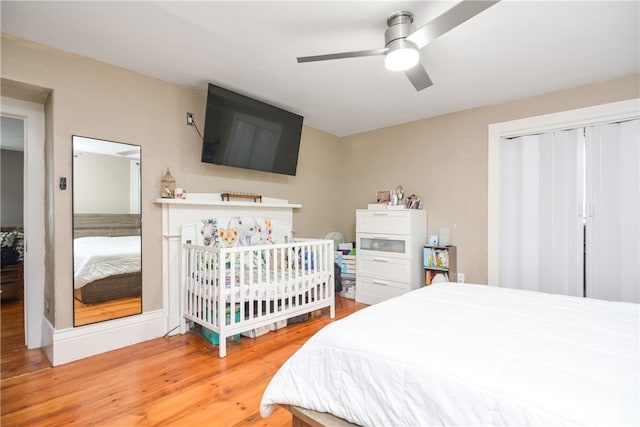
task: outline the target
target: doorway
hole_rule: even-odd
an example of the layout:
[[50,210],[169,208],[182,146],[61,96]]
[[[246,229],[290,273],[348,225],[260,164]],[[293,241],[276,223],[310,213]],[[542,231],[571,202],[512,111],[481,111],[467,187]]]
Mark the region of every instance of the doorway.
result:
[[44,305],[45,249],[45,176],[44,123],[44,105],[12,98],[2,97],[0,116],[21,121],[23,133],[23,202],[22,200],[24,249],[23,256],[23,282],[28,285],[23,287],[24,315],[24,336],[25,344],[28,349],[43,347],[43,328],[45,321],[43,309]]
[[503,155],[500,142],[502,138],[508,138],[523,135],[530,135],[562,129],[568,129],[601,125],[606,123],[621,122],[640,118],[640,110],[637,98],[629,100],[600,105],[557,113],[500,123],[496,123],[489,126],[488,157],[488,281],[490,285],[498,286],[500,282],[500,249],[501,245],[500,228],[502,220],[500,211],[501,177],[500,165]]
[[500,286],[615,301],[640,303],[639,287],[640,270],[638,266],[640,218],[637,196],[640,192],[640,118],[505,138],[501,139],[500,236]]

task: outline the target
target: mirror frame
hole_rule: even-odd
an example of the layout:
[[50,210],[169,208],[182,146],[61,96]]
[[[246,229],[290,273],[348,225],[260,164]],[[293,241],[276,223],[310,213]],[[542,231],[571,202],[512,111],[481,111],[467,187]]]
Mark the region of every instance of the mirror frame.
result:
[[[76,135],[72,135],[72,250],[73,326],[77,327],[142,314],[142,152],[142,147],[138,145]],[[76,160],[80,153],[115,156],[130,160],[137,160],[137,201],[133,197],[131,179],[129,180],[128,203],[128,213],[122,213],[122,208],[117,212],[77,213],[78,191],[76,183],[82,181],[77,179],[78,167]],[[101,249],[117,243],[121,247],[125,256],[120,274],[97,278],[76,290],[75,276],[78,253],[82,249],[85,260],[88,256],[86,252],[96,248]],[[139,269],[131,255],[133,250],[138,252]],[[116,190],[112,193],[120,200],[120,205],[124,206],[123,198],[118,196],[120,192]],[[99,194],[103,195],[111,190],[106,185]],[[115,144],[123,146],[121,151],[115,151]],[[86,147],[90,143],[95,143],[95,147]],[[133,176],[130,163],[129,176]],[[106,143],[102,147],[98,149],[100,143]],[[137,241],[132,236],[138,236]],[[77,240],[84,237],[89,239]]]

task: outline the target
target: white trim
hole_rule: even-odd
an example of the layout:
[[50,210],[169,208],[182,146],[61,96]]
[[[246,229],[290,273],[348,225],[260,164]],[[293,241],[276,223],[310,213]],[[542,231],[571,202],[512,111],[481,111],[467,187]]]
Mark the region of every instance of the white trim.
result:
[[226,201],[222,201],[221,197],[221,193],[187,193],[185,199],[157,198],[152,202],[160,204],[193,205],[203,205],[248,208],[252,209],[259,208],[277,208],[281,209],[302,208],[302,204],[290,204],[287,200],[274,198],[262,197],[261,202],[236,200]]
[[24,287],[25,321],[25,340],[28,348],[37,348],[43,346],[44,290],[45,264],[45,187],[44,106],[40,104],[2,97],[0,114],[23,119],[25,124],[24,169],[24,222],[25,238],[24,283],[30,284]]
[[48,331],[45,335],[51,336],[51,340],[44,348],[45,353],[53,366],[56,366],[117,349],[162,337],[165,332],[162,309],[137,315],[89,325],[59,330],[54,330],[48,321]]
[[501,138],[518,136],[560,129],[572,128],[616,121],[640,118],[640,98],[628,100],[539,116],[492,124],[488,125],[488,284],[496,286],[499,284],[499,211],[500,201],[499,197],[500,179],[499,173],[500,157],[499,143]]

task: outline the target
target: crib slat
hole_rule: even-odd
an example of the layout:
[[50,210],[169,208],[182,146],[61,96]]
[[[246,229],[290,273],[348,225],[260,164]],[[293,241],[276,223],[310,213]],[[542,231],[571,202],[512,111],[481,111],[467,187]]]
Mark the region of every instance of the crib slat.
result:
[[[333,279],[333,241],[305,241],[297,240],[289,243],[245,248],[219,248],[190,245],[185,245],[184,291],[182,309],[187,320],[193,321],[218,333],[220,338],[219,356],[224,357],[226,353],[226,337],[243,331],[244,324],[248,325],[245,330],[262,326],[323,307],[330,307],[332,318],[335,314]],[[239,316],[236,321],[236,309]]]

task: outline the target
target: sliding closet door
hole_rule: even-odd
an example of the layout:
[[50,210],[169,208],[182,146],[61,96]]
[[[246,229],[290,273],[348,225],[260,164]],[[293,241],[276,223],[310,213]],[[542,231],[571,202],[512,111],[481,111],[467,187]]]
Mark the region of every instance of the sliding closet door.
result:
[[579,296],[583,296],[583,223],[581,207],[583,180],[583,134],[577,130],[567,130],[501,140],[500,199],[500,286]]
[[587,296],[614,301],[640,302],[640,120],[595,126],[586,128],[586,156],[587,184],[586,188],[587,212],[587,258],[586,281]]

